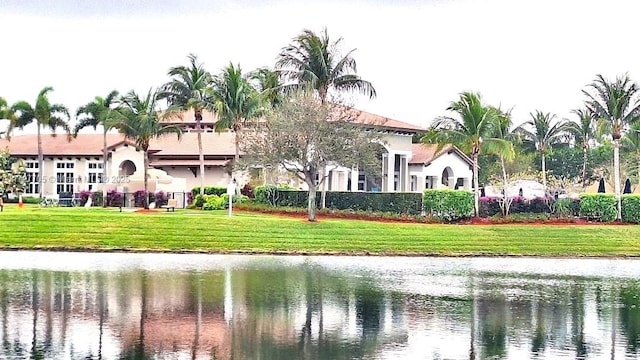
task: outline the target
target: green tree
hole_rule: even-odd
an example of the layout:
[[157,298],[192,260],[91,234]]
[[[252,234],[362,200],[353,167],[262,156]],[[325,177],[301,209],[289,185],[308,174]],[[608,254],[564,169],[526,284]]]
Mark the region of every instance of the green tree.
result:
[[587,170],[588,152],[591,142],[596,139],[596,132],[597,128],[595,119],[592,113],[587,109],[577,109],[572,111],[572,113],[578,116],[578,121],[574,122],[567,122],[567,131],[571,133],[575,137],[576,145],[580,144],[583,152],[582,177],[583,186],[586,186],[587,174]]
[[[77,109],[76,114],[76,118],[83,116],[73,129],[73,136],[77,137],[79,131],[86,127],[92,127],[95,131],[99,125],[103,127],[103,164],[101,181],[102,185],[103,199],[107,199],[107,195],[106,180],[108,179],[107,168],[107,160],[108,156],[107,147],[107,133],[109,129],[108,122],[114,115],[113,108],[120,94],[114,89],[104,98],[96,96],[93,101],[82,106]],[[107,206],[107,202],[103,200],[103,207]]]
[[502,188],[505,196],[501,199],[501,204],[503,215],[508,215],[510,206],[512,202],[512,198],[507,195],[507,188],[509,181],[507,174],[507,169],[506,162],[513,160],[515,153],[513,144],[518,141],[518,137],[514,130],[512,125],[511,110],[504,111],[499,108],[496,108],[496,123],[493,129],[492,137],[496,139],[500,139],[508,142],[511,148],[510,151],[499,152],[496,154],[499,159],[502,172]]
[[59,128],[63,129],[67,134],[70,141],[71,139],[71,134],[68,122],[70,117],[68,109],[64,105],[58,104],[51,104],[48,98],[48,94],[53,91],[53,87],[45,87],[38,95],[34,106],[25,101],[19,101],[12,106],[12,111],[16,112],[16,117],[10,124],[8,134],[11,134],[15,128],[23,129],[26,126],[32,123],[36,124],[37,131],[38,163],[38,193],[42,198],[43,171],[43,153],[41,132],[41,128],[48,127],[52,132],[52,136],[56,136],[55,131]]
[[[14,121],[16,117],[15,113],[4,98],[0,97],[0,120],[8,120],[9,124]],[[8,137],[8,132],[9,131],[5,130],[4,131],[0,131],[0,137],[1,139],[3,135]]]
[[212,78],[211,74],[205,70],[202,63],[198,63],[196,55],[190,54],[188,58],[190,62],[190,66],[179,66],[170,68],[168,75],[173,79],[161,87],[158,93],[159,99],[166,99],[169,105],[167,112],[167,116],[176,116],[182,119],[182,112],[192,110],[195,118],[199,156],[200,180],[200,194],[204,196],[204,185],[205,175],[204,156],[202,142],[202,128],[201,123],[203,118],[202,114],[203,110],[212,108],[210,97]]
[[4,150],[0,150],[0,198],[9,193],[20,193],[24,192],[26,185],[26,168],[24,162],[21,160],[15,159],[10,156],[8,149]]
[[531,119],[518,127],[517,131],[525,137],[525,139],[535,144],[536,150],[541,154],[541,165],[543,186],[546,190],[547,185],[546,156],[550,151],[553,145],[561,141],[562,136],[566,134],[567,127],[563,121],[554,121],[557,115],[543,112],[538,110],[534,113],[530,113]]
[[629,130],[622,139],[622,149],[626,152],[630,154],[630,158],[627,167],[630,171],[636,170],[637,180],[640,187],[640,123],[636,123],[631,126]]
[[264,67],[256,70],[250,74],[250,78],[255,88],[259,93],[262,99],[264,105],[268,108],[273,108],[279,106],[285,99],[284,85],[282,82],[281,72]]
[[356,61],[351,57],[355,49],[353,49],[344,56],[339,56],[338,49],[342,38],[332,42],[329,38],[326,27],[323,32],[319,35],[310,30],[305,30],[291,41],[293,42],[282,49],[277,59],[276,66],[284,76],[294,82],[289,87],[297,88],[302,87],[308,87],[316,91],[323,104],[326,100],[330,90],[341,92],[348,91],[356,91],[372,98],[376,97],[376,91],[371,83],[362,79],[356,74],[357,70]]
[[618,204],[618,219],[621,218],[621,202],[620,159],[620,140],[626,128],[630,125],[636,123],[640,120],[640,104],[638,100],[638,86],[635,82],[631,81],[628,75],[617,77],[614,82],[609,82],[602,75],[598,74],[593,82],[587,86],[589,91],[583,89],[583,94],[587,97],[586,104],[587,109],[596,117],[599,129],[602,134],[611,135],[613,143],[614,157],[614,189]]
[[247,124],[246,122],[257,116],[261,108],[261,102],[257,92],[250,83],[248,77],[243,75],[240,66],[236,66],[229,64],[221,73],[213,78],[213,84],[212,99],[214,108],[219,118],[216,124],[216,130],[220,131],[225,129],[229,129],[233,131],[235,135],[235,164],[239,162],[240,146],[240,134],[242,130]]
[[[131,91],[120,100],[121,105],[115,110],[113,120],[108,121],[108,125],[117,129],[127,138],[135,142],[137,148],[143,151],[144,155],[144,188],[145,194],[148,194],[148,186],[149,148],[151,140],[168,134],[176,134],[180,140],[183,129],[176,125],[163,123],[162,114],[158,111],[157,102],[157,92],[153,92],[151,88],[144,98],[139,97],[134,91]],[[145,195],[144,208],[149,209],[149,196]]]
[[469,155],[473,161],[473,178],[475,198],[475,215],[478,216],[479,203],[478,158],[481,152],[506,156],[513,153],[513,144],[506,140],[494,137],[500,116],[496,108],[483,104],[479,94],[470,92],[462,92],[458,101],[452,102],[446,110],[454,113],[456,117],[445,116],[437,118],[432,124],[428,132],[423,138],[423,142],[437,144],[440,149],[447,144],[453,144]]

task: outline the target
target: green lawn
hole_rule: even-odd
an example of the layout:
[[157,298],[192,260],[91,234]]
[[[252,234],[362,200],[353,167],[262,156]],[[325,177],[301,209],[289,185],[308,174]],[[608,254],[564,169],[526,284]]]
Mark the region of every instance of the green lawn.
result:
[[399,223],[381,223],[369,221],[322,219],[316,223],[308,223],[304,219],[240,212],[229,218],[225,211],[209,212],[178,210],[174,213],[160,212],[150,214],[126,212],[120,213],[118,209],[50,208],[41,209],[31,206],[20,209],[10,203],[0,215],[0,249],[64,249],[158,251],[192,251],[217,253],[234,252],[327,254],[444,255],[451,256],[480,255],[583,256],[640,256],[640,226],[606,225],[446,225]]

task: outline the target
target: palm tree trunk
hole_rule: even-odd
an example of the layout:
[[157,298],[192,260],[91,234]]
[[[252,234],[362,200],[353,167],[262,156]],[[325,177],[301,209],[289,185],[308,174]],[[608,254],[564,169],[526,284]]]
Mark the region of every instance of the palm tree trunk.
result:
[[101,182],[102,184],[103,205],[101,206],[106,209],[107,203],[106,205],[107,193],[107,189],[106,187],[108,178],[107,167],[107,130],[105,125],[103,135],[103,177]]
[[586,187],[586,170],[588,157],[588,153],[587,148],[583,146],[583,158],[582,177],[583,187]]
[[[233,167],[236,167],[239,161],[240,143],[240,133],[241,129],[237,128],[239,129],[235,129],[235,154]],[[232,171],[232,177],[235,178],[235,176],[233,176],[233,169]]]
[[149,209],[149,204],[148,183],[148,164],[149,162],[148,151],[146,148],[144,151],[144,182],[144,192],[145,196],[144,203],[144,209]]
[[637,156],[638,164],[638,185],[640,188],[640,152],[638,152],[636,156]]
[[473,154],[473,171],[474,193],[474,211],[475,217],[478,217],[479,213],[479,191],[478,170],[478,156],[477,154]]
[[38,153],[38,187],[39,197],[42,198],[43,192],[43,153],[41,136],[40,125],[38,122],[37,127],[37,131]]
[[508,181],[506,171],[505,161],[503,156],[499,156],[500,158],[502,171],[503,183],[503,215],[506,216],[509,214],[510,204],[511,206],[511,200],[507,195],[507,191]]
[[621,207],[620,184],[620,171],[619,150],[620,144],[618,139],[613,139],[614,157],[614,191],[617,201],[617,215],[616,219],[621,219]]
[[202,136],[201,138],[202,132],[201,121],[196,119],[196,127],[198,147],[199,156],[199,160],[200,174],[199,172],[200,180],[200,195],[204,195],[204,177],[205,173],[204,158],[202,143]]
[[546,178],[546,164],[545,153],[543,152],[541,152],[541,161],[542,175],[542,179],[543,187],[546,194],[547,187]]

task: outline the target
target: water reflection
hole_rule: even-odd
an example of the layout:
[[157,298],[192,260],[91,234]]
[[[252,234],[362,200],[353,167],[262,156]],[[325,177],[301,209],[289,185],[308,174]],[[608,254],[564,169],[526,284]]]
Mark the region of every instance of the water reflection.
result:
[[640,351],[640,268],[635,260],[448,259],[410,258],[362,258],[109,254],[0,252],[0,359],[136,359],[159,358],[182,359],[471,359],[538,358],[612,359],[635,358]]

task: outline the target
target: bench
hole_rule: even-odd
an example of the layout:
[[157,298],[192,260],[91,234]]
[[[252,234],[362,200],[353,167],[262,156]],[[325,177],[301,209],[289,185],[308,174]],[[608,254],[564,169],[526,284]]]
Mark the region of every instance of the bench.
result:
[[73,193],[69,192],[61,192],[60,194],[59,192],[58,202],[59,206],[65,206],[69,207],[73,206],[73,202],[74,196],[73,198]]
[[168,213],[170,211],[174,212],[176,207],[177,207],[177,199],[168,199],[168,201],[166,205],[162,205],[161,208],[166,208]]

